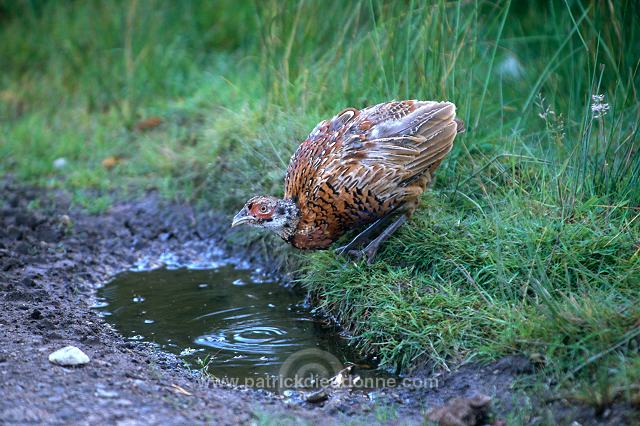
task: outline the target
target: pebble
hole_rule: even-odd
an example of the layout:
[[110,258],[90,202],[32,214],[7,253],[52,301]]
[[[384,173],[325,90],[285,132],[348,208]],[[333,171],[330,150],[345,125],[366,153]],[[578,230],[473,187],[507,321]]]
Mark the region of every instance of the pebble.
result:
[[72,226],[73,223],[71,219],[68,215],[64,214],[60,216],[59,219],[60,222],[63,226],[68,227]]
[[67,346],[54,352],[49,355],[49,361],[52,363],[63,366],[78,366],[83,365],[89,363],[90,359],[85,353],[78,348],[74,346]]
[[306,394],[304,398],[306,402],[313,403],[318,403],[324,401],[328,399],[328,395],[326,391],[324,389],[320,389],[319,391],[312,392],[308,394]]
[[95,393],[96,396],[102,398],[116,398],[119,396],[118,392],[114,391],[107,390],[102,388],[97,388],[96,392]]

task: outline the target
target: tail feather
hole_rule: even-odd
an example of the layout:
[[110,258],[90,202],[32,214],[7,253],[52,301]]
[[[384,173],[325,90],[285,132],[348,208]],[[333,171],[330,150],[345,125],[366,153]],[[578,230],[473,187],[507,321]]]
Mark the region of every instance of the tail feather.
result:
[[[455,104],[448,102],[415,101],[406,101],[402,103],[396,103],[373,107],[374,112],[366,113],[366,117],[373,116],[375,124],[369,135],[369,140],[362,144],[366,149],[366,155],[360,161],[365,164],[370,165],[383,162],[395,167],[404,176],[403,180],[404,184],[415,181],[428,173],[433,173],[452,148],[455,135],[465,131],[464,123],[455,116],[456,109]],[[395,109],[403,107],[400,115]],[[357,148],[356,144],[350,148]]]
[[453,122],[439,124],[436,128],[431,128],[429,134],[425,136],[425,141],[419,145],[420,152],[414,160],[407,164],[406,168],[416,175],[419,175],[428,170],[432,171],[435,169],[434,164],[439,164],[450,151],[452,148],[454,138],[456,134],[456,126]]

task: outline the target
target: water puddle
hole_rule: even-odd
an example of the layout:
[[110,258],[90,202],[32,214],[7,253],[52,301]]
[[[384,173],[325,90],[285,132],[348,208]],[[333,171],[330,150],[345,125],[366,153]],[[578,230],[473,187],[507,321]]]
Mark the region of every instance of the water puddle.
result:
[[384,375],[363,363],[335,328],[313,314],[303,303],[303,295],[247,270],[242,270],[226,265],[213,270],[169,269],[123,273],[99,290],[96,309],[128,339],[154,343],[164,350],[178,355],[196,369],[208,363],[208,371],[217,378],[227,380],[232,383],[265,388],[304,387],[310,383],[274,383],[275,378],[307,377],[313,380],[333,377],[347,366],[353,364],[349,377],[364,379],[367,383],[360,382],[365,388],[380,387]]

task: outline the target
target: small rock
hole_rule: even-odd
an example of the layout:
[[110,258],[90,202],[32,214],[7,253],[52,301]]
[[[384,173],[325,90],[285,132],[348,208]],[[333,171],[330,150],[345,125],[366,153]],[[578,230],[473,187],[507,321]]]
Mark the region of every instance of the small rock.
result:
[[320,390],[312,392],[305,394],[304,398],[306,402],[314,403],[318,403],[324,401],[328,399],[328,395],[326,391],[324,389],[320,389]]
[[89,363],[90,359],[85,353],[78,348],[74,346],[67,346],[54,352],[49,355],[49,361],[55,364],[63,366],[78,366],[83,365]]
[[56,169],[61,169],[65,167],[68,163],[68,162],[65,157],[61,157],[56,159],[53,161],[53,167]]
[[59,217],[59,219],[60,223],[65,227],[71,227],[73,223],[71,219],[68,215],[64,214]]
[[428,420],[435,422],[441,426],[475,426],[483,424],[485,418],[491,401],[490,396],[479,394],[469,398],[454,398],[450,400],[443,406],[430,410],[427,414]]
[[119,396],[118,392],[114,391],[107,390],[100,388],[98,388],[95,393],[96,396],[102,398],[116,398]]

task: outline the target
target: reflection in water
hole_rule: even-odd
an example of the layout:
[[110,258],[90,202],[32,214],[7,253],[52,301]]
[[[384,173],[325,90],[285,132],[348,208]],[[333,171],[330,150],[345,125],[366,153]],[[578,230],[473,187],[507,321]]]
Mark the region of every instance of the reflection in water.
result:
[[129,272],[121,274],[100,290],[96,307],[126,338],[156,343],[163,349],[179,355],[196,367],[198,358],[209,362],[209,371],[218,377],[248,377],[267,374],[273,376],[277,375],[281,366],[290,355],[304,349],[313,348],[332,353],[342,364],[358,360],[335,328],[312,316],[303,303],[301,294],[246,271],[236,269],[231,266],[223,266],[214,270],[165,269],[143,272]]

